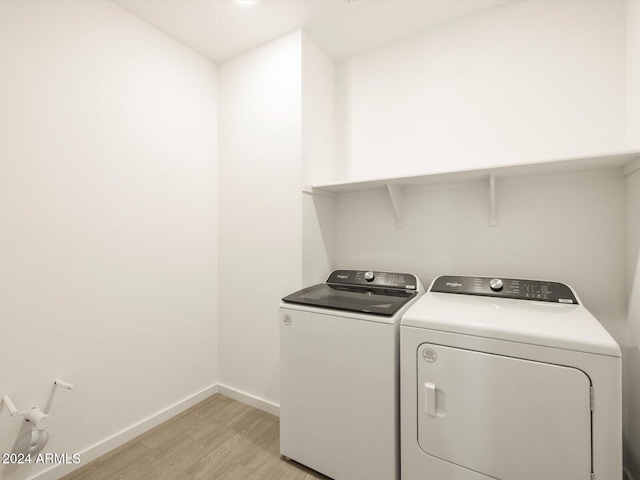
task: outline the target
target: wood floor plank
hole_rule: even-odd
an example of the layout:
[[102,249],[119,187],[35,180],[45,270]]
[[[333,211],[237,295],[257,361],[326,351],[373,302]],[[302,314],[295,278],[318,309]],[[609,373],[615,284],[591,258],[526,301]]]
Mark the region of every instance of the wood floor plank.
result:
[[227,425],[232,425],[237,422],[241,420],[244,415],[257,411],[252,407],[237,401],[234,402],[231,402],[218,411],[217,419],[223,423]]
[[216,394],[167,421],[66,476],[61,480],[320,480],[331,480],[326,477],[302,465],[284,459],[279,453],[279,421],[277,417],[221,395]]
[[188,435],[195,431],[201,430],[208,431],[215,420],[216,415],[232,400],[219,394],[215,394],[207,399],[161,425],[162,428],[157,427],[142,435],[138,438],[141,443],[150,448],[154,448],[155,444],[160,444],[164,442],[169,438],[182,434]]
[[188,469],[199,456],[199,445],[187,436],[183,435],[176,438],[174,442],[167,442],[156,448],[152,449],[139,460],[141,466],[135,474],[140,476],[133,478],[147,478],[156,480],[171,479],[178,477]]
[[242,448],[236,444],[241,440],[241,436],[230,431],[226,431],[221,436],[217,438],[213,446],[205,448],[203,452],[204,455],[190,468],[185,471],[195,479],[215,478],[233,462],[233,452],[238,448]]
[[261,465],[247,480],[303,480],[307,473],[304,469],[298,468],[293,464],[287,462],[275,457],[273,457]]
[[118,453],[106,459],[97,459],[95,462],[95,468],[90,477],[85,477],[94,480],[110,480],[112,479],[123,480],[128,477],[135,476],[136,472],[140,469],[140,459],[149,452],[149,448],[135,441],[127,443],[127,449],[124,445],[118,449]]
[[220,477],[210,477],[213,478],[222,478],[225,480],[245,480],[253,473],[249,469],[242,465],[238,464],[231,464],[221,475]]

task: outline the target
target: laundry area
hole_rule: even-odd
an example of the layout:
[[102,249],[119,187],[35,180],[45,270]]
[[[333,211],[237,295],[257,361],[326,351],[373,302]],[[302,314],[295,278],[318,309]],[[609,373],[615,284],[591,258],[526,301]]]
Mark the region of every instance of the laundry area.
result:
[[204,479],[233,480],[640,480],[640,0],[0,0],[0,480]]

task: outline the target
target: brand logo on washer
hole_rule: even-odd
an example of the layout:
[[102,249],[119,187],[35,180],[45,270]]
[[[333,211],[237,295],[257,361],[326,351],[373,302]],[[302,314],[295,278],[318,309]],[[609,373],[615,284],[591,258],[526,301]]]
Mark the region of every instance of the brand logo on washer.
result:
[[288,326],[289,325],[291,325],[292,321],[292,319],[290,315],[287,314],[283,316],[283,323]]
[[349,277],[348,275],[340,274],[336,276],[338,277],[336,278],[343,279],[348,279]]
[[422,356],[423,358],[426,362],[431,363],[435,362],[437,359],[437,355],[435,351],[429,348],[428,348],[424,350],[423,349]]
[[462,287],[462,283],[456,282],[446,282],[446,285],[452,287]]

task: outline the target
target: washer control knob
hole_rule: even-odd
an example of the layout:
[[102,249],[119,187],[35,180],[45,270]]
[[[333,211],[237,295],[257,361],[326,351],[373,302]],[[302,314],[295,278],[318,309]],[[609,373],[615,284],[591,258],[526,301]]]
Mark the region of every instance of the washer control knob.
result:
[[489,284],[492,291],[498,292],[503,290],[503,281],[500,279],[492,279]]
[[364,276],[364,277],[368,282],[372,282],[375,278],[375,276],[374,272],[370,271],[367,271]]

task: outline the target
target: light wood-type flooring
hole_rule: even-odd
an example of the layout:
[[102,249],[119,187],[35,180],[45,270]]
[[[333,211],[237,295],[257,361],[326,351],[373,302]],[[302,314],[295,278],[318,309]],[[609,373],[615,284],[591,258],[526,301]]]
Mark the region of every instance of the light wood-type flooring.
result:
[[295,480],[330,479],[299,464],[284,459],[279,453],[279,422],[277,417],[221,395],[216,394],[182,413],[66,476],[62,480],[262,480]]

